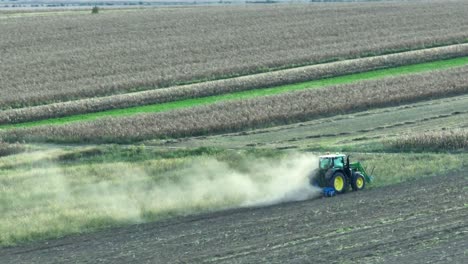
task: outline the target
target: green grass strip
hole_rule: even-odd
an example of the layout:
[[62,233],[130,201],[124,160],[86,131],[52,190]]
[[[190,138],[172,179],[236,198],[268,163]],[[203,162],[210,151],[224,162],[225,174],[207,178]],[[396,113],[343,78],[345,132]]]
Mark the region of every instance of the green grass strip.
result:
[[397,76],[425,72],[435,70],[440,70],[468,65],[468,57],[462,57],[453,59],[404,66],[386,69],[377,70],[366,72],[324,79],[274,87],[270,88],[258,89],[213,96],[196,98],[157,104],[118,109],[86,114],[82,114],[58,118],[0,126],[0,129],[4,129],[24,127],[29,127],[41,125],[59,125],[74,122],[94,120],[100,118],[112,116],[116,117],[127,116],[143,113],[154,113],[211,104],[223,101],[246,99],[262,96],[274,95],[292,91],[296,91],[316,88],[320,88],[333,85],[354,83],[360,81],[378,79],[391,76]]

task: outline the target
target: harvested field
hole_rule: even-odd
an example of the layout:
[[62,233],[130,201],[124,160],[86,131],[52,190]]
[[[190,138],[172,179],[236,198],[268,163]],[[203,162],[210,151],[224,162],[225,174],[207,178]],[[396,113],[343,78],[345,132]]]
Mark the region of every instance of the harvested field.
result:
[[213,7],[199,8],[171,8],[125,12],[103,12],[96,16],[91,15],[28,17],[9,18],[0,20],[0,49],[2,53],[0,67],[0,109],[12,108],[163,87],[182,83],[262,72],[273,69],[317,63],[464,42],[468,40],[468,3],[464,1],[453,1],[447,2],[431,1],[422,5],[418,3],[362,3],[357,7],[352,4],[332,4]]
[[[6,110],[0,112],[0,124],[6,124],[17,123],[89,113],[114,109],[126,108],[151,104],[156,104],[187,99],[231,93],[261,88],[293,84],[297,85],[302,82],[352,74],[348,78],[334,78],[322,81],[325,86],[327,81],[331,84],[348,81],[349,82],[356,81],[360,78],[376,78],[380,75],[385,76],[386,71],[375,71],[378,69],[396,67],[391,71],[387,71],[388,75],[406,74],[414,72],[460,66],[468,64],[468,57],[457,58],[461,56],[468,56],[468,43],[443,47],[358,59],[302,67],[227,79],[193,84],[111,96],[85,99],[17,109]],[[417,63],[415,64],[400,70],[401,66],[412,63]],[[361,76],[353,74],[358,73],[373,71]],[[422,63],[435,60],[443,60],[430,63]]]
[[466,93],[468,89],[468,66],[449,70],[389,78],[373,81],[367,81],[349,85],[335,86],[324,89],[300,91],[254,99],[234,101],[187,109],[153,114],[145,114],[121,118],[105,118],[91,122],[74,123],[58,126],[46,126],[31,128],[6,130],[1,135],[5,141],[22,141],[89,142],[129,142],[162,137],[178,137],[218,133],[222,132],[244,130],[248,128],[263,127],[298,122],[320,117],[358,111],[373,108],[445,97]]
[[269,207],[232,210],[178,218],[160,222],[108,230],[92,234],[68,237],[16,247],[0,249],[0,257],[4,263],[31,263],[42,262],[46,259],[48,263],[81,262],[122,263],[137,262],[164,263],[174,262],[195,263],[207,262],[226,263],[255,263],[259,262],[276,263],[292,262],[297,263],[442,263],[467,263],[468,229],[466,219],[468,215],[466,188],[467,178],[463,173],[450,176],[441,176],[360,192],[352,193],[334,198],[283,204]]

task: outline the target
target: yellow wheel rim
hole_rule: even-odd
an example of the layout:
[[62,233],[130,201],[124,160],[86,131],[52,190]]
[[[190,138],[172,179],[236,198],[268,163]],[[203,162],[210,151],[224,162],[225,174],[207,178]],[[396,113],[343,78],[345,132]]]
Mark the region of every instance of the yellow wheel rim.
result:
[[341,191],[344,187],[344,180],[342,176],[337,176],[334,181],[334,187],[336,191]]
[[358,177],[356,180],[356,187],[357,185],[358,189],[361,189],[363,186],[364,185],[364,181],[362,177]]

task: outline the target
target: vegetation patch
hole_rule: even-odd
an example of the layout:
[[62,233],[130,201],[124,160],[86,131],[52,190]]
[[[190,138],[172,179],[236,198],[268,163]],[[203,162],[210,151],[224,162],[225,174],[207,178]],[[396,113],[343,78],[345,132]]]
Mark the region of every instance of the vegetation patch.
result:
[[7,143],[0,141],[0,157],[2,156],[6,156],[15,154],[20,153],[26,150],[26,147],[20,144],[16,143],[13,144]]
[[415,151],[419,152],[432,151],[439,151],[443,152],[450,151],[468,151],[468,129],[456,129],[452,130],[433,131],[422,133],[404,135],[393,140],[386,142],[387,146],[391,149],[395,149],[399,151]]
[[[308,89],[315,89],[333,85],[354,83],[360,81],[377,79],[392,76],[419,73],[427,71],[449,69],[449,68],[462,66],[468,64],[468,57],[462,57],[453,59],[439,61],[379,70],[318,80],[286,85],[270,88],[249,90],[238,92],[234,92],[223,95],[212,96],[189,99],[157,104],[127,108],[104,111],[95,113],[75,115],[59,118],[53,118],[44,120],[28,122],[16,124],[0,125],[0,129],[4,129],[18,127],[28,127],[42,125],[64,124],[73,122],[94,120],[99,118],[111,116],[127,116],[142,113],[152,113],[169,111],[178,109],[211,104],[224,101],[246,99]],[[47,106],[22,110],[6,111],[0,114],[0,124],[2,119],[6,122],[14,122],[23,120],[34,119],[58,114],[62,111],[60,105],[51,107]],[[177,96],[185,97],[186,93],[190,97],[196,97],[212,91],[217,90],[216,86],[206,87],[202,85],[201,89],[196,89],[194,92],[190,87],[181,91],[175,88],[159,93],[164,98],[177,98]],[[68,109],[72,112],[81,107],[85,109],[89,109],[89,103],[79,104],[72,104]],[[119,105],[111,99],[107,103],[114,105]],[[130,98],[135,98],[135,95],[129,95]],[[161,98],[157,94],[156,98]]]
[[388,106],[462,94],[468,92],[468,67],[463,67],[443,71],[402,76],[362,82],[354,84],[333,86],[326,89],[312,89],[256,98],[245,100],[235,100],[187,109],[158,113],[143,114],[129,117],[105,118],[89,122],[72,123],[67,125],[54,125],[4,130],[0,135],[5,141],[14,142],[24,140],[28,141],[81,142],[112,142],[126,143],[149,139],[169,137],[180,137],[237,131],[251,128],[272,126],[309,120],[320,117],[365,110],[371,108]]
[[158,139],[144,142],[146,145],[150,144],[161,148],[170,147],[177,147],[214,146],[228,148],[250,148],[254,147],[272,149],[285,146],[293,145],[301,149],[325,152],[382,152],[389,151],[389,147],[382,144],[384,139],[396,138],[411,131],[429,131],[435,128],[450,130],[468,127],[468,94],[444,98],[428,100],[408,104],[372,109],[360,112],[348,113],[327,117],[314,119],[309,121],[278,126],[244,131],[235,133],[167,140]]

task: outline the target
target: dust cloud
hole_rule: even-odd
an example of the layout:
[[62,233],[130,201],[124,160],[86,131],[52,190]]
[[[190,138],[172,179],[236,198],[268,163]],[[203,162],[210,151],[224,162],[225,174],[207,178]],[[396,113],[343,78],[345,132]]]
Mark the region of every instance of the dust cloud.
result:
[[122,168],[117,168],[115,172],[121,175],[123,179],[131,179],[131,181],[104,181],[88,186],[84,189],[84,196],[88,198],[94,197],[94,205],[113,216],[142,221],[140,217],[145,215],[186,214],[232,208],[258,206],[264,206],[291,201],[300,201],[320,196],[320,189],[309,184],[308,174],[316,168],[317,160],[312,154],[291,154],[279,160],[261,158],[242,162],[242,168],[232,167],[227,163],[211,158],[205,158],[198,160],[186,168],[177,172],[177,176],[154,181],[154,176],[147,175],[144,169],[136,167]]
[[255,158],[232,162],[224,162],[211,157],[197,157],[175,171],[171,170],[155,175],[142,163],[119,163],[77,166],[79,167],[48,164],[42,168],[37,168],[22,175],[29,178],[28,182],[19,193],[28,191],[34,193],[34,197],[42,197],[28,202],[29,212],[42,208],[41,214],[46,214],[47,209],[54,215],[72,216],[74,220],[111,219],[115,221],[137,223],[149,221],[175,215],[184,215],[233,208],[270,205],[284,202],[305,200],[320,196],[320,189],[309,185],[308,175],[317,167],[317,159],[312,154],[300,153],[290,153],[281,158]]
[[184,193],[184,199],[197,203],[211,201],[215,203],[220,202],[224,202],[229,206],[248,206],[269,205],[282,202],[306,200],[314,197],[320,194],[320,190],[310,185],[307,177],[310,173],[316,167],[317,161],[314,156],[305,154],[294,154],[279,160],[275,160],[261,159],[248,161],[244,166],[245,170],[240,170],[230,167],[225,163],[212,159],[207,160],[186,170],[187,177],[182,189],[179,185],[166,186],[165,191],[169,191],[167,194],[169,199],[176,198],[169,195],[176,189],[175,193]]

